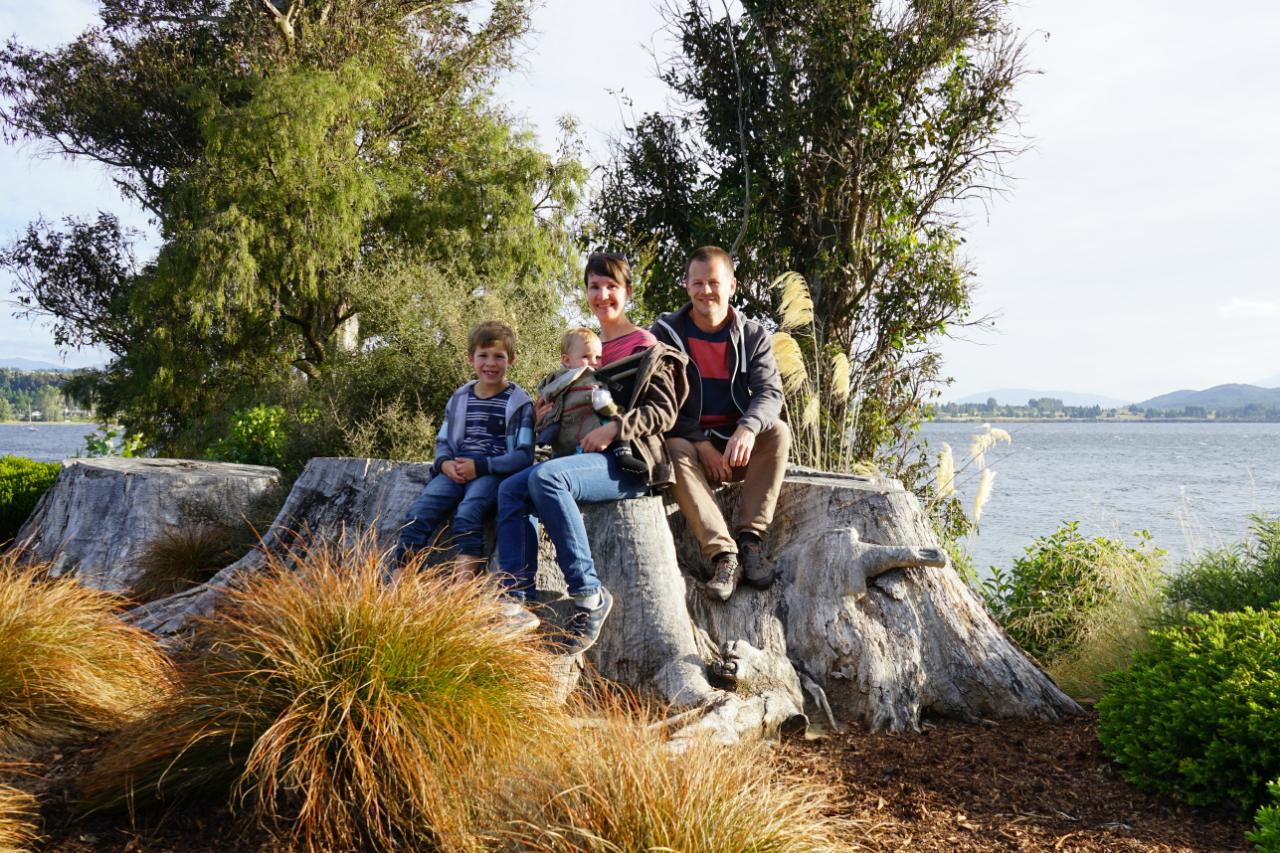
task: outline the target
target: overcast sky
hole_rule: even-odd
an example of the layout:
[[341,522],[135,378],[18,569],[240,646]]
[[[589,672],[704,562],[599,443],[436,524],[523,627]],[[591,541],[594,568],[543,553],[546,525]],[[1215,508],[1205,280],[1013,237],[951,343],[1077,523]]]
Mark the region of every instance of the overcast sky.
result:
[[[947,399],[1006,386],[1081,391],[1138,401],[1176,388],[1202,388],[1225,382],[1251,382],[1280,375],[1280,275],[1273,257],[1280,185],[1280,5],[1272,0],[1242,0],[1209,8],[1191,0],[1026,0],[1011,13],[1027,40],[1030,65],[1042,73],[1024,79],[1018,92],[1025,132],[1035,138],[1035,149],[1011,166],[1016,182],[1009,196],[971,214],[967,253],[978,274],[975,314],[997,314],[996,332],[945,343],[946,373],[955,380]],[[558,115],[576,115],[593,155],[604,156],[606,141],[623,127],[620,91],[632,98],[637,112],[662,107],[666,94],[655,78],[651,48],[663,56],[671,47],[648,0],[549,0],[535,15],[536,32],[527,39],[524,69],[505,80],[498,93],[552,145]],[[0,148],[0,240],[9,241],[30,219],[113,209],[129,222],[144,228],[145,218],[123,206],[106,176],[96,169],[37,157],[38,149],[5,147]],[[0,35],[48,46],[70,38],[93,21],[94,4],[83,0],[0,0]],[[3,314],[0,320],[0,356],[59,360],[48,331]],[[65,364],[98,364],[101,354],[72,352]]]

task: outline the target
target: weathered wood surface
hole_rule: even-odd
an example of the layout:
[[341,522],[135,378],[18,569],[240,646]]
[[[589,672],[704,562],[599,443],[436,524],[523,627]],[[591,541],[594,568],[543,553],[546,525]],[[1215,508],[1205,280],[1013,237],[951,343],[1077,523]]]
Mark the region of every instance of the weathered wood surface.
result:
[[94,458],[65,460],[53,486],[44,495],[15,538],[15,545],[32,558],[51,563],[54,576],[73,575],[88,587],[117,591],[129,590],[138,575],[137,561],[150,542],[167,531],[196,524],[212,524],[229,528],[243,525],[246,518],[253,518],[263,504],[279,500],[280,474],[275,468],[189,460]]
[[[740,588],[727,603],[707,601],[699,588],[706,567],[674,504],[655,497],[583,507],[597,570],[617,601],[598,644],[586,656],[600,674],[671,705],[686,733],[701,730],[727,742],[817,720],[833,726],[855,720],[875,729],[912,730],[928,714],[974,719],[1006,717],[1057,718],[1080,710],[1010,641],[944,559],[915,497],[894,481],[797,471],[789,474],[766,548],[781,577],[768,591]],[[264,539],[264,547],[284,547],[300,533],[331,536],[340,531],[376,527],[380,541],[390,548],[407,508],[425,482],[428,466],[353,459],[315,459],[308,465]],[[141,607],[130,615],[137,624],[161,634],[183,631],[195,616],[209,614],[225,588],[261,568],[262,556],[256,550],[193,590]],[[551,598],[563,585],[546,542],[538,582]],[[725,488],[721,497],[730,512],[737,489]],[[565,678],[573,680],[579,668],[566,664]]]

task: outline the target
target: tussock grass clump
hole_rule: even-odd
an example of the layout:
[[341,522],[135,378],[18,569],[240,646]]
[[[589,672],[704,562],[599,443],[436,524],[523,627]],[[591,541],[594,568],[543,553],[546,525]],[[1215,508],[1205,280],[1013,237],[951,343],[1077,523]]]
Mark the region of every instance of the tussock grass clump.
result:
[[290,844],[312,850],[359,849],[474,849],[479,843],[474,829],[495,779],[564,718],[548,655],[532,638],[517,635],[503,618],[495,588],[485,580],[463,581],[410,569],[391,586],[381,584],[382,557],[367,537],[357,542],[315,545],[300,552],[292,571],[279,556],[270,556],[263,576],[231,595],[226,612],[200,626],[205,653],[184,671],[182,697],[165,711],[123,733],[86,780],[83,791],[90,801],[205,798],[228,792],[264,822],[289,837]]
[[6,785],[0,785],[0,853],[25,853],[31,849],[40,838],[36,828],[37,806],[35,798],[29,794]]
[[681,851],[685,853],[726,853],[731,850],[758,853],[821,853],[848,850],[848,843],[840,840],[839,823],[822,815],[828,790],[812,781],[784,776],[774,769],[765,746],[731,748],[698,739],[676,752],[661,733],[618,712],[609,712],[597,725],[580,727],[559,745],[561,752],[542,750],[542,764],[533,763],[520,778],[506,807],[510,821],[504,841],[513,849],[543,853],[619,853],[623,851]]
[[208,523],[197,523],[188,526],[168,528],[147,543],[137,562],[139,573],[132,590],[134,597],[143,602],[150,601],[176,593],[208,580],[214,573],[238,559],[252,546],[252,539],[225,526]]
[[143,714],[165,691],[170,683],[171,666],[151,635],[123,623],[118,616],[119,599],[108,593],[83,588],[72,579],[48,579],[46,565],[20,566],[17,553],[0,556],[0,749],[10,752],[35,744],[116,727]]
[[1274,608],[1280,601],[1280,519],[1254,515],[1251,520],[1251,539],[1228,547],[1212,550],[1182,563],[1168,587],[1169,623],[1182,622],[1190,612],[1234,612],[1250,608],[1259,609]]

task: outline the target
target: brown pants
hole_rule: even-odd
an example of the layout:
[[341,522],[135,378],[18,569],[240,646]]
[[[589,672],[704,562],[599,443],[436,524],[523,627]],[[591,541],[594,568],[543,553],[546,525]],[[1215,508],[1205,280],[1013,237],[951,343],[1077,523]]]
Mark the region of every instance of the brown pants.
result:
[[[763,536],[772,520],[785,471],[791,439],[789,427],[780,420],[775,425],[757,435],[747,466],[732,468],[733,481],[743,481],[737,521],[732,532],[750,531]],[[676,473],[674,490],[678,504],[708,561],[721,552],[737,553],[738,548],[720,509],[699,459],[695,444],[683,438],[667,438],[666,445]],[[717,448],[723,451],[723,442],[716,441]]]

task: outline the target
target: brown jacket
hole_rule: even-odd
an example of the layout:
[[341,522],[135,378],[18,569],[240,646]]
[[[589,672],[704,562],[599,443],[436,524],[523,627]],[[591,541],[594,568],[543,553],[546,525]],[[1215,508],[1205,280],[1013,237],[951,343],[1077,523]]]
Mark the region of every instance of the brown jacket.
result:
[[598,370],[595,376],[608,385],[615,399],[624,409],[619,418],[619,440],[629,442],[634,453],[649,465],[649,486],[654,489],[662,489],[674,483],[674,472],[662,435],[672,429],[689,390],[686,370],[687,358],[673,347],[659,343],[641,352],[624,358]]

